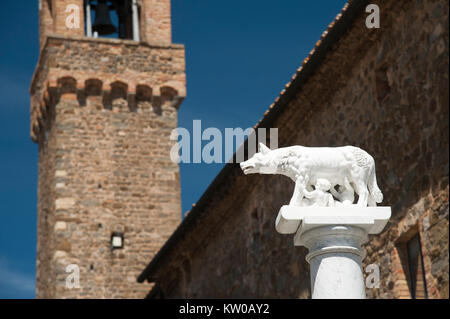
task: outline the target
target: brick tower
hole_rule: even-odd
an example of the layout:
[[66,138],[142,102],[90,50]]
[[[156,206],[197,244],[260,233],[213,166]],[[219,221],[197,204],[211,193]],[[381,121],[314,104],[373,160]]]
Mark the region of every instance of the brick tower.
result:
[[[39,148],[37,275],[36,298],[143,298],[150,288],[136,282],[136,277],[171,234],[179,223],[181,214],[179,176],[179,166],[170,160],[170,133],[177,125],[177,111],[185,95],[185,69],[184,46],[171,43],[170,0],[40,0],[39,7],[40,28],[40,56],[31,85],[31,137]],[[71,263],[79,267],[79,288],[73,286],[76,282],[76,268],[67,268]],[[72,286],[66,284],[69,275]]]

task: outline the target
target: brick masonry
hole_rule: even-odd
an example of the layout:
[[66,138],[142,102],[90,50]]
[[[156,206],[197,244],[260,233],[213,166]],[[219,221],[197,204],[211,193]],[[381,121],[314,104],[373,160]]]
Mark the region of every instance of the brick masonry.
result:
[[[181,221],[179,167],[170,160],[169,153],[174,142],[169,139],[172,129],[177,128],[177,111],[185,95],[185,75],[184,46],[170,43],[170,1],[152,0],[140,2],[145,18],[141,20],[142,38],[152,37],[152,41],[135,42],[130,40],[85,38],[78,30],[66,29],[63,23],[65,3],[77,3],[81,1],[51,1],[42,0],[41,19],[41,54],[31,86],[31,137],[39,146],[37,279],[36,296],[40,298],[144,298],[150,286],[136,284],[136,278],[148,260],[152,258]],[[80,267],[80,288],[67,289],[66,284],[66,266],[74,263]],[[110,241],[112,232],[124,233],[124,248],[111,250]],[[159,9],[147,14],[155,6]],[[53,4],[51,16],[49,5]]]
[[[429,298],[448,298],[448,239],[449,109],[448,80],[449,9],[447,1],[405,1],[375,1],[381,7],[381,28],[369,30],[365,28],[365,15],[360,15],[286,107],[271,126],[279,128],[279,147],[293,145],[324,146],[357,145],[374,156],[377,167],[378,183],[385,196],[383,204],[392,206],[393,216],[382,235],[372,236],[365,248],[368,253],[363,266],[373,263],[380,265],[381,283],[380,289],[367,289],[368,298],[410,298],[406,269],[401,260],[404,242],[417,232],[421,239]],[[279,207],[289,202],[294,184],[285,177],[266,175],[244,176],[238,166],[234,165],[195,216],[190,228],[182,233],[159,258],[150,279],[157,282],[166,298],[232,298],[310,298],[309,266],[305,261],[306,248],[293,246],[292,237],[275,233],[274,224]]]

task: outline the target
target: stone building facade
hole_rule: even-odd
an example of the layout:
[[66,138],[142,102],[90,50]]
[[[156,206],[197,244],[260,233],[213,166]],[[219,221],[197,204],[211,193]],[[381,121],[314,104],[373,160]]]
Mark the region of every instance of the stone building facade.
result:
[[[449,125],[449,28],[449,6],[446,0],[413,1],[407,0],[369,1],[379,5],[381,28],[369,29],[365,25],[367,1],[352,0],[348,3],[327,30],[256,127],[278,127],[280,147],[293,145],[320,146],[356,145],[369,152],[376,161],[378,183],[385,196],[382,205],[392,206],[392,217],[381,235],[370,236],[364,266],[374,263],[379,266],[381,278],[380,287],[367,289],[368,298],[448,298],[449,280],[448,228]],[[227,164],[162,248],[137,279],[157,283],[147,297],[181,298],[310,298],[309,266],[305,260],[306,248],[293,246],[291,237],[275,233],[274,224],[279,208],[288,202],[295,185],[286,177],[271,175],[243,175],[238,164]]]
[[[36,292],[37,298],[143,298],[149,287],[136,283],[136,277],[173,232],[181,220],[179,167],[170,160],[169,153],[173,142],[169,139],[172,129],[177,128],[177,111],[185,95],[185,67],[184,46],[171,43],[170,0],[138,0],[140,41],[85,37],[84,0],[40,0],[40,56],[31,85],[31,139],[39,145],[37,277]],[[66,22],[68,15],[66,9],[69,4],[80,7],[80,28],[68,28]],[[65,280],[76,271],[65,272],[69,264],[75,264],[79,269],[80,288],[69,288]],[[113,236],[123,239],[123,247],[114,250],[110,242]]]

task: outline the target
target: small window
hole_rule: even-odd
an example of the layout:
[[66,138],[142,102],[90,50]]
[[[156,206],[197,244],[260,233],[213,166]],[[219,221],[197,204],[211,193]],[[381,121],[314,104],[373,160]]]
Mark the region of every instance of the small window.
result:
[[423,260],[419,235],[417,234],[409,240],[406,244],[409,272],[409,277],[411,296],[414,299],[426,299],[428,298],[426,286],[425,272],[424,269]]

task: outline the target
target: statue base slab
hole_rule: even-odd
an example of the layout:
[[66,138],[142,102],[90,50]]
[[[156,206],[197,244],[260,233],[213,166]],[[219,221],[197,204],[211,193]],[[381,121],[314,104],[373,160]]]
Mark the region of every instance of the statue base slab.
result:
[[295,234],[298,230],[302,233],[312,228],[327,225],[334,224],[358,225],[366,230],[368,234],[377,234],[381,232],[387,223],[391,215],[391,207],[385,207],[381,206],[375,207],[359,207],[354,205],[335,207],[304,207],[285,205],[280,208],[275,224],[277,232],[284,234]]

